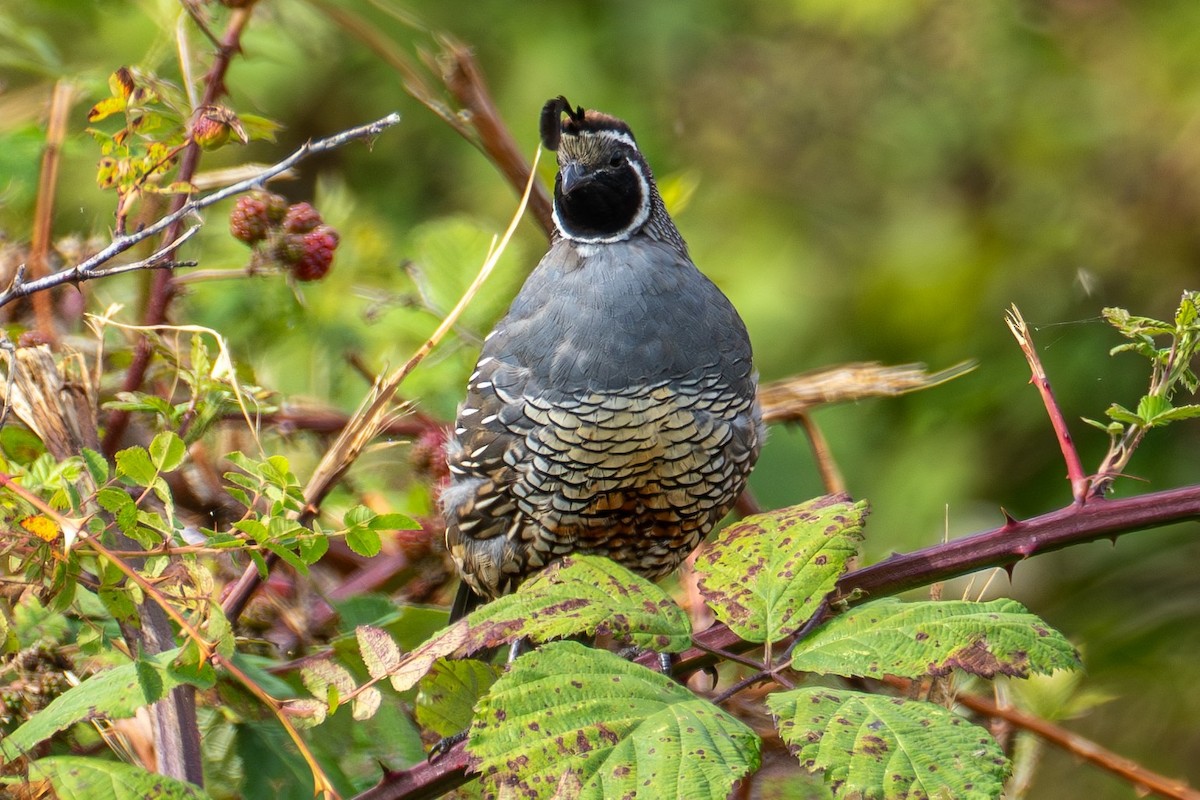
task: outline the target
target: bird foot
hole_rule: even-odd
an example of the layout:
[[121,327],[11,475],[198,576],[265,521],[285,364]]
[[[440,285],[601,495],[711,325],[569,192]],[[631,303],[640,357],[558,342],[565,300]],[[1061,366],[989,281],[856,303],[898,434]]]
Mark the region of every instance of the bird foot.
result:
[[447,754],[453,747],[467,739],[468,735],[468,731],[464,730],[441,739],[432,746],[427,756],[427,762],[431,764],[435,763]]

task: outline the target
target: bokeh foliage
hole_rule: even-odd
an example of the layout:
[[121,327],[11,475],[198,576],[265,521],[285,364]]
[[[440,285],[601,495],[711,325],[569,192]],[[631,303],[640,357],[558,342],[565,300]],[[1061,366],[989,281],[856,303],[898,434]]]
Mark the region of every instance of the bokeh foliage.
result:
[[[795,0],[780,3],[567,1],[534,5],[488,0],[459,4],[423,0],[402,5],[431,30],[444,30],[473,45],[501,110],[529,154],[536,145],[536,111],[556,93],[628,119],[662,182],[690,199],[676,214],[695,261],[730,295],[748,322],[764,379],[849,360],[924,361],[937,368],[974,357],[976,372],[930,392],[823,411],[818,417],[854,495],[873,499],[869,560],[998,523],[1000,504],[1019,517],[1068,503],[1064,469],[1026,367],[1001,319],[1009,302],[1023,308],[1068,419],[1099,418],[1111,403],[1134,404],[1145,384],[1144,364],[1134,356],[1106,357],[1119,338],[1099,317],[1105,305],[1166,318],[1184,289],[1197,287],[1200,241],[1200,6],[1189,0],[1134,4],[1101,1]],[[438,319],[466,283],[514,205],[513,194],[486,160],[404,92],[399,76],[357,38],[334,25],[319,2],[262,0],[228,78],[232,106],[283,122],[279,141],[222,150],[205,167],[274,160],[298,143],[400,110],[405,122],[370,149],[353,146],[305,164],[297,181],[275,187],[295,200],[313,198],[343,237],[331,278],[303,290],[303,303],[277,278],[198,284],[174,316],[220,330],[262,385],[350,409],[366,387],[345,354],[376,367],[405,360]],[[1195,576],[1200,550],[1194,528],[1126,537],[1116,546],[1076,548],[1017,567],[1015,595],[1084,646],[1091,684],[1119,697],[1074,726],[1148,766],[1198,783],[1200,602]],[[61,172],[55,232],[107,233],[113,200],[95,188],[96,145],[83,132],[87,107],[105,95],[108,74],[132,62],[179,80],[173,38],[179,6],[167,0],[43,0],[0,7],[0,234],[26,237],[36,191],[42,105],[54,78],[70,77],[81,87]],[[476,345],[545,244],[536,226],[527,223],[457,337],[404,388],[432,415],[451,415]],[[1195,482],[1200,428],[1183,423],[1145,441],[1119,494]],[[752,484],[764,506],[782,506],[821,492],[801,434],[775,429]],[[1125,797],[1129,789],[1050,752],[1033,796]],[[334,0],[407,54],[435,47],[429,34],[369,0]],[[204,268],[241,265],[248,253],[227,234],[219,209],[185,257],[202,255]],[[136,303],[143,286],[134,277],[86,288],[93,304]],[[405,468],[403,455],[383,453],[362,479],[385,487]],[[1086,468],[1096,465],[1108,442],[1097,430],[1073,424]]]

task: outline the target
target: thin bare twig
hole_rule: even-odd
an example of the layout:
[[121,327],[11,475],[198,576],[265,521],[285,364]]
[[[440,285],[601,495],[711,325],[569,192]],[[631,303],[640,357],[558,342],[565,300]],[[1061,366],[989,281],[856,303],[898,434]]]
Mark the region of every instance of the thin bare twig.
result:
[[1031,371],[1031,381],[1038,389],[1052,425],[1064,459],[1075,503],[1082,504],[1087,500],[1090,480],[1085,473],[1062,412],[1055,398],[1046,373],[1037,354],[1031,335],[1018,307],[1014,304],[1005,315],[1005,320],[1025,356]]
[[80,265],[48,275],[36,280],[24,281],[24,265],[19,266],[8,288],[0,293],[0,305],[62,285],[98,279],[139,270],[172,269],[196,265],[195,261],[173,261],[169,257],[179,246],[194,236],[201,227],[197,224],[183,232],[178,238],[157,250],[145,259],[104,269],[83,270]]
[[846,492],[846,484],[826,439],[821,431],[809,413],[802,413],[797,416],[807,437],[819,470],[826,493],[831,494],[841,494]]

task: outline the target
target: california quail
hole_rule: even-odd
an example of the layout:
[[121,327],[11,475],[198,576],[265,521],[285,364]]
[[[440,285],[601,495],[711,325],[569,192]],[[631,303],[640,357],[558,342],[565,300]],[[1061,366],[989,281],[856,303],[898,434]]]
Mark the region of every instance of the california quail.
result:
[[543,145],[558,152],[552,245],[485,342],[447,448],[450,481],[441,496],[448,549],[463,580],[451,617],[459,618],[484,599],[508,593],[527,576],[568,553],[600,553],[651,579],[670,573],[698,544],[736,501],[759,454],[763,432],[747,330],[730,301],[693,264],[629,127],[620,119],[569,105],[561,96],[543,107],[540,129]]

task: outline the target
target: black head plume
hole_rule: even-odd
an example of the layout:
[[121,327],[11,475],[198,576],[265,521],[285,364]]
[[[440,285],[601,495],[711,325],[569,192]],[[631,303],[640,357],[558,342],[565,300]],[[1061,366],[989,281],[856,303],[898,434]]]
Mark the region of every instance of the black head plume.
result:
[[540,135],[543,146],[550,151],[557,151],[561,140],[562,130],[562,114],[566,113],[571,123],[578,124],[584,122],[585,110],[580,106],[572,110],[570,102],[561,95],[546,102],[543,107],[540,118]]

